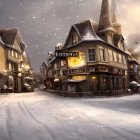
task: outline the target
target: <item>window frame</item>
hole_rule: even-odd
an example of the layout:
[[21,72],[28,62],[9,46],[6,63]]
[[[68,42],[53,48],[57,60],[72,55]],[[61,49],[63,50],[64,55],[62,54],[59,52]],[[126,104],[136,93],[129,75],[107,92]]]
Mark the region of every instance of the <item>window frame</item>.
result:
[[[88,61],[91,62],[95,62],[96,60],[96,49],[95,49],[91,48],[93,49],[88,49]],[[93,50],[92,51],[94,50],[94,53],[92,52],[90,53],[89,51]],[[93,57],[93,53],[94,55],[94,59],[91,57]],[[93,59],[90,59],[91,58]]]

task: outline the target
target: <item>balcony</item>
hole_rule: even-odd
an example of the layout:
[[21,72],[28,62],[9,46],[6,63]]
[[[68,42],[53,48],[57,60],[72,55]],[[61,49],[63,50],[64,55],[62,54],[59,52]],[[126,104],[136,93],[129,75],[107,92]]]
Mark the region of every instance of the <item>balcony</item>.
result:
[[19,59],[18,59],[9,55],[8,56],[8,60],[18,64],[23,60]]

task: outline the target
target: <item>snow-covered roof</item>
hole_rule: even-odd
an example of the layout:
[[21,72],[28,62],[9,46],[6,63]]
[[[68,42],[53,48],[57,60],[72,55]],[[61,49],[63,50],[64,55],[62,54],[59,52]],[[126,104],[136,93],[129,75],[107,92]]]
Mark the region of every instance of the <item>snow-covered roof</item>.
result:
[[90,19],[88,20],[86,20],[83,22],[75,24],[73,26],[79,34],[79,35],[81,39],[81,41],[86,40],[101,40],[97,35],[96,33],[97,29],[97,23],[94,21]]
[[47,62],[44,60],[43,61],[46,66],[48,66]]
[[13,45],[17,34],[19,30],[16,28],[12,28],[14,29],[8,29],[0,30],[0,35],[3,42],[8,45]]
[[115,32],[115,30],[111,27],[107,27],[109,28],[106,28],[102,30],[99,31],[99,33],[110,31]]

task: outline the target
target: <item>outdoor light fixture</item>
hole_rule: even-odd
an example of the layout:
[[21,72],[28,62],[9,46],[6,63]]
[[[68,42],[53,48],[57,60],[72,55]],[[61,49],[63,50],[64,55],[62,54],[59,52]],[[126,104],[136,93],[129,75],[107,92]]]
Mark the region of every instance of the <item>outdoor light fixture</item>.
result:
[[94,80],[96,80],[96,77],[94,76],[91,78]]

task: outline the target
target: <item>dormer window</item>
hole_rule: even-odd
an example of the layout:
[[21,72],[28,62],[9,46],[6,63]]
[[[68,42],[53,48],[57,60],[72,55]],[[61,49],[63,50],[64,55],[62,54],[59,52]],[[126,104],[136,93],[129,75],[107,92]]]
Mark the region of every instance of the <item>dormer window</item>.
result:
[[118,48],[121,48],[119,49],[124,50],[123,42],[119,41],[118,44]]
[[77,44],[79,40],[78,35],[74,33],[72,37],[72,45],[73,45]]

